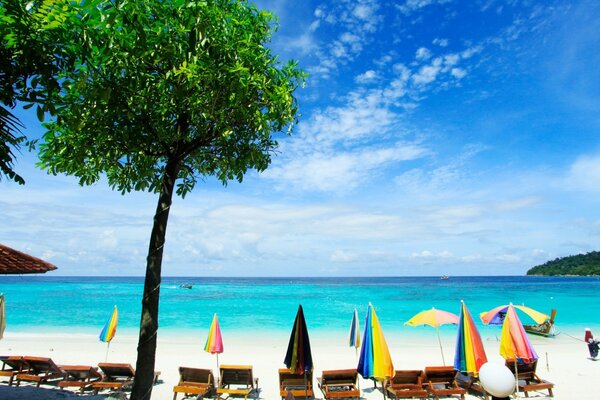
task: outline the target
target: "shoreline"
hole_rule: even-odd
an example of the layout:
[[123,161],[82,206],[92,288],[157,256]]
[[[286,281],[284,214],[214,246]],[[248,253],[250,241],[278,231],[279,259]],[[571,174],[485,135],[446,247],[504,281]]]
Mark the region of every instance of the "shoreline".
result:
[[[538,362],[538,374],[543,378],[555,383],[555,398],[591,398],[586,385],[600,373],[600,364],[588,359],[587,348],[584,343],[565,336],[549,339],[531,336],[531,340],[540,358]],[[225,351],[219,357],[219,364],[253,364],[255,377],[259,377],[260,399],[279,399],[277,369],[284,367],[283,362],[290,335],[264,336],[239,332],[224,336]],[[60,333],[27,335],[8,334],[0,343],[1,355],[26,355],[50,357],[58,364],[76,364],[95,365],[105,360],[107,346],[92,335],[73,335],[69,330]],[[159,335],[156,357],[156,370],[161,372],[162,383],[154,386],[152,399],[172,399],[172,388],[178,381],[178,366],[216,369],[216,357],[203,351],[205,337]],[[395,369],[422,369],[426,366],[443,365],[434,328],[410,338],[385,333]],[[316,378],[326,369],[356,368],[358,356],[354,349],[347,346],[344,337],[311,333],[310,337]],[[135,367],[137,336],[117,335],[109,347],[108,362],[127,362]],[[499,344],[495,338],[484,336],[483,341],[489,361],[503,362],[498,354]],[[453,364],[455,338],[441,337],[447,366]],[[361,378],[362,399],[380,399],[381,392],[370,390],[374,384]],[[316,399],[323,398],[314,381]]]

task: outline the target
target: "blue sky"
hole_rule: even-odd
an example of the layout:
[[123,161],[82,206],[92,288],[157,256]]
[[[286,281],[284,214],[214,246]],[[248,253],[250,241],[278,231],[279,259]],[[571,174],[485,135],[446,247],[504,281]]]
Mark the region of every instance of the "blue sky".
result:
[[[302,116],[292,138],[281,138],[279,153],[266,173],[249,173],[242,184],[232,183],[225,188],[209,178],[184,200],[176,199],[171,212],[163,268],[163,276],[261,276],[492,275],[523,274],[528,268],[553,258],[596,250],[600,239],[600,119],[600,3],[593,1],[460,1],[456,0],[360,1],[323,1],[265,0],[256,4],[278,14],[280,26],[270,46],[284,60],[294,58],[310,75],[306,89],[297,92]],[[55,275],[143,275],[156,195],[138,193],[123,196],[110,190],[104,181],[92,187],[79,187],[73,177],[49,176],[35,169],[35,154],[22,153],[15,167],[27,180],[26,187],[0,182],[0,242],[54,262],[59,268]],[[34,115],[19,111],[31,132],[41,132]]]

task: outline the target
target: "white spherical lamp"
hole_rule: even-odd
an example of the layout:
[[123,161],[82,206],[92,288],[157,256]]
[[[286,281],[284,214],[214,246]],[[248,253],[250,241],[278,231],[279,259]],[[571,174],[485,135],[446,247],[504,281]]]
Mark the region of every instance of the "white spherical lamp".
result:
[[514,392],[515,386],[515,377],[509,369],[504,364],[493,362],[487,362],[480,367],[479,374],[479,379],[484,389],[493,396],[502,398],[510,396]]

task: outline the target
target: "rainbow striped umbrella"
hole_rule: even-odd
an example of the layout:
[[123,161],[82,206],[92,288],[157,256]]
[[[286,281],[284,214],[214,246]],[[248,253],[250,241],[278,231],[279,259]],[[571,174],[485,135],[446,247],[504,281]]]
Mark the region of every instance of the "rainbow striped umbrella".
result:
[[354,311],[348,338],[348,342],[350,347],[354,347],[357,351],[361,344],[360,333],[360,327],[359,322],[358,313],[355,308]]
[[514,360],[523,363],[529,363],[533,362],[539,358],[532,346],[522,324],[517,315],[513,306],[509,305],[502,327],[502,331],[500,343],[500,355],[507,360]]
[[477,377],[481,366],[488,361],[485,352],[480,335],[474,322],[464,302],[461,300],[461,308],[458,327],[456,350],[454,364],[454,368],[459,371]]
[[373,306],[369,303],[366,319],[357,371],[366,379],[378,380],[382,382],[387,378],[394,376],[394,369],[388,347]]
[[215,313],[210,327],[208,337],[206,343],[203,350],[212,354],[216,354],[217,367],[217,371],[219,370],[219,366],[218,355],[224,351],[223,341],[219,324],[217,314]]
[[106,362],[108,354],[110,343],[115,336],[118,322],[118,310],[116,304],[111,315],[111,316],[106,323],[103,328],[99,336],[99,340],[107,343],[107,349],[105,359]]
[[508,309],[510,305],[511,306],[521,311],[527,315],[532,319],[538,324],[542,324],[551,317],[546,314],[544,314],[533,309],[522,305],[513,305],[512,304],[499,306],[492,309],[486,312],[482,312],[480,315],[482,322],[487,325],[502,325]]

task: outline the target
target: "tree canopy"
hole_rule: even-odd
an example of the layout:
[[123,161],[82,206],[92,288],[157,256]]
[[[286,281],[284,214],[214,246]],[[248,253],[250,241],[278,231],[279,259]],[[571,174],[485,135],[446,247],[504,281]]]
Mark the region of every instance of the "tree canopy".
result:
[[600,252],[596,251],[593,251],[588,253],[558,258],[532,268],[527,271],[527,275],[546,275],[550,276],[573,275],[583,276],[596,275],[600,275]]
[[241,181],[248,170],[265,170],[278,144],[273,135],[278,132],[290,133],[297,120],[298,102],[292,93],[304,83],[305,75],[292,60],[282,65],[267,45],[277,24],[272,13],[260,10],[245,0],[139,0],[92,0],[78,3],[68,3],[61,26],[66,35],[54,47],[58,70],[53,76],[58,85],[41,84],[35,100],[40,98],[54,117],[44,125],[47,130],[40,145],[40,166],[52,174],[64,173],[78,177],[81,185],[90,185],[105,175],[109,185],[122,193],[133,191],[151,191],[159,194],[148,250],[136,370],[132,399],[150,399],[154,369],[162,257],[169,212],[174,192],[184,197],[204,176],[214,176],[224,184],[233,179]]
[[22,185],[25,181],[14,169],[15,153],[26,140],[22,125],[11,111],[19,102],[27,109],[37,104],[36,110],[39,119],[43,120],[45,112],[54,112],[54,103],[48,101],[48,94],[59,90],[58,76],[61,71],[72,66],[71,61],[76,59],[79,55],[73,54],[85,48],[74,44],[71,27],[80,24],[76,9],[69,6],[66,0],[50,0],[25,2],[18,0],[0,1],[0,66],[0,180],[4,176]]

